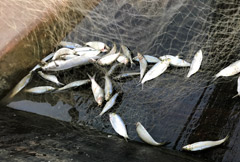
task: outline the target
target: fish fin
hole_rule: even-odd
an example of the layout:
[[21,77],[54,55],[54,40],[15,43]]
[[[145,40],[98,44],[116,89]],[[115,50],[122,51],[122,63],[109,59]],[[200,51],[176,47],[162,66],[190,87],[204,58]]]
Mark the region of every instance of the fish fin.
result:
[[62,86],[66,85],[60,82],[56,85]]
[[227,139],[228,141],[228,139],[230,135],[229,134],[229,132],[225,138],[224,139],[224,143]]
[[90,79],[90,80],[95,79],[87,73],[87,74]]
[[136,65],[131,59],[131,68],[135,67]]
[[170,144],[172,142],[162,142],[161,144],[160,142],[158,146],[162,146]]
[[232,99],[240,95],[238,94],[234,96],[233,95]]

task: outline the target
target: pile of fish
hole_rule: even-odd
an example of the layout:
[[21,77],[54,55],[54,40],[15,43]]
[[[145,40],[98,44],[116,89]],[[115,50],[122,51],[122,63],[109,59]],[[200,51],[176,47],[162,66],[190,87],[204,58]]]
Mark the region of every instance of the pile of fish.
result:
[[[111,50],[105,43],[96,41],[88,42],[83,46],[76,43],[62,41],[60,44],[61,48],[42,59],[40,64],[36,65],[14,88],[9,96],[9,99],[13,97],[25,87],[30,81],[33,73],[35,72],[43,78],[56,84],[56,87],[48,86],[40,86],[23,90],[28,93],[40,94],[49,92],[56,93],[70,88],[77,87],[90,83],[94,99],[99,106],[105,105],[98,117],[100,117],[114,106],[119,95],[119,91],[114,94],[112,79],[116,80],[131,76],[141,75],[139,81],[142,86],[146,82],[158,77],[166,71],[169,66],[178,67],[191,67],[186,77],[188,78],[197,72],[200,68],[203,57],[202,50],[197,51],[193,58],[192,62],[190,63],[180,58],[179,56],[165,55],[158,58],[150,55],[143,55],[138,52],[136,57],[132,58],[132,53],[125,45],[121,45],[121,50],[117,52],[117,46],[114,42]],[[105,82],[104,90],[95,79],[95,74],[91,75],[87,74],[89,78],[86,78],[82,80],[78,80],[67,84],[60,82],[56,76],[48,73],[51,72],[62,71],[76,67],[83,66],[84,65],[93,64],[104,68],[107,66],[112,65],[111,70],[106,71],[104,76]],[[115,113],[109,113],[109,119],[113,128],[118,134],[126,139],[129,139],[125,125],[123,121],[119,115]],[[137,133],[142,140],[150,145],[159,146],[166,144],[166,142],[156,142],[151,136],[140,122],[136,122],[136,129]],[[223,139],[218,141],[207,141],[199,142],[189,145],[183,147],[184,150],[195,151],[204,149],[222,144],[223,142],[227,140],[228,136]],[[139,72],[126,73],[111,77],[118,65],[126,65],[130,63],[131,67],[135,65],[134,61],[138,62],[140,66]],[[228,67],[220,71],[215,77],[215,79],[221,76],[231,76],[240,72],[240,61],[237,61]],[[240,95],[240,77],[238,80],[239,85],[238,90],[238,95]],[[149,64],[155,64],[148,70],[147,71]]]

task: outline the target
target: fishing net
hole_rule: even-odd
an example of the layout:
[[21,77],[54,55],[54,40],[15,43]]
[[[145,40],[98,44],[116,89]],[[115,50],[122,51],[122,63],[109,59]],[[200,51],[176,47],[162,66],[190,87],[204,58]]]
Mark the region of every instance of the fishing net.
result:
[[[237,76],[225,78],[220,78],[213,82],[213,76],[222,69],[232,63],[238,60],[239,45],[240,41],[239,37],[240,13],[239,2],[232,0],[228,1],[218,0],[213,1],[201,0],[189,1],[191,0],[147,0],[131,1],[123,0],[119,1],[115,0],[104,0],[99,2],[96,8],[89,12],[79,24],[66,36],[65,41],[69,41],[81,44],[90,41],[100,41],[106,43],[111,47],[113,42],[117,44],[119,51],[121,43],[125,45],[132,51],[133,56],[136,56],[137,52],[158,57],[164,55],[177,55],[186,61],[191,62],[196,52],[200,49],[203,51],[203,59],[200,70],[189,78],[185,78],[190,68],[185,68],[169,67],[165,73],[153,80],[145,83],[143,87],[139,86],[139,77],[137,76],[119,81],[113,80],[115,92],[121,92],[114,107],[110,111],[115,112],[121,116],[127,126],[128,132],[131,139],[140,141],[135,130],[135,122],[141,122],[150,133],[156,141],[170,141],[169,148],[181,149],[182,144],[187,142],[182,139],[188,137],[191,131],[196,128],[196,124],[200,117],[205,104],[199,104],[203,99],[206,103],[211,95],[204,96],[204,94],[212,92],[216,84],[222,84],[237,80]],[[113,134],[115,133],[110,124],[107,113],[100,118],[96,117],[101,111],[94,100],[91,89],[89,84],[78,88],[60,93],[55,93],[43,95],[19,94],[18,100],[22,100],[23,97],[34,102],[41,102],[48,103],[48,108],[44,109],[46,111],[50,110],[59,115],[53,116],[62,119],[61,115],[65,113],[71,115],[65,119],[71,121],[75,124],[81,124],[93,127],[101,131]],[[53,73],[58,77],[61,82],[66,83],[77,80],[86,79],[88,73],[92,75],[96,74],[96,81],[104,88],[104,74],[111,66],[101,67],[90,65],[89,66],[79,67],[61,72]],[[139,66],[137,62],[135,67],[125,66],[121,66],[115,73],[115,75],[127,72],[139,71]],[[34,75],[33,81],[27,86],[30,87],[49,84],[36,75]],[[80,6],[75,6],[74,10],[80,10],[84,12],[84,8]],[[237,91],[232,91],[229,98],[235,95]],[[219,132],[220,136],[224,136],[226,131]],[[151,68],[152,64],[148,64],[148,70]],[[188,124],[190,119],[192,125]],[[185,136],[181,139],[179,136]]]

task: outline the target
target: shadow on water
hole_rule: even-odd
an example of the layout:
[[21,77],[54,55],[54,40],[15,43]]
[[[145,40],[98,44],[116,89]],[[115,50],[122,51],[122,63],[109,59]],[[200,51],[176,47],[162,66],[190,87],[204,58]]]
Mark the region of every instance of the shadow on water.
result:
[[[136,2],[119,2],[110,0],[101,2],[98,7],[94,10],[67,36],[67,40],[79,43],[95,40],[106,42],[110,45],[112,41],[127,45],[136,56],[136,51],[155,56],[160,56],[166,54],[179,55],[190,63],[195,52],[201,48],[204,55],[200,71],[187,80],[186,75],[189,69],[171,67],[161,76],[144,84],[143,90],[138,85],[139,77],[134,77],[121,81],[113,81],[115,92],[121,91],[121,95],[117,101],[116,105],[111,111],[119,114],[127,125],[128,133],[131,139],[140,142],[135,129],[135,123],[139,121],[144,125],[156,141],[170,141],[166,148],[181,151],[182,146],[192,142],[221,139],[230,133],[230,139],[222,145],[202,152],[186,153],[209,160],[220,161],[237,161],[240,152],[238,135],[239,129],[239,98],[231,99],[236,93],[236,83],[237,77],[220,78],[212,83],[213,76],[224,67],[237,60],[239,51],[236,47],[240,42],[236,35],[239,23],[239,8],[235,3],[218,1],[180,1],[176,4],[169,1],[168,5],[159,4],[161,11],[152,8],[151,4]],[[115,134],[109,122],[107,113],[100,118],[95,117],[102,111],[95,102],[89,84],[84,86],[59,93],[52,93],[41,95],[33,95],[20,92],[8,106],[17,109],[36,113],[69,122],[75,126],[84,125],[109,134]],[[69,83],[76,80],[88,78],[87,73],[93,75],[97,73],[96,80],[103,88],[104,84],[103,73],[93,65],[76,68],[62,72],[55,73],[62,83]],[[33,80],[27,87],[50,85],[35,74]],[[118,70],[116,74],[128,71],[138,71],[138,64],[135,68],[123,67]],[[143,5],[149,6],[152,10],[140,7]],[[106,17],[110,20],[106,22],[101,24]],[[97,15],[104,15],[104,17],[94,17]],[[225,24],[226,20],[231,25]],[[232,16],[238,19],[231,19]]]

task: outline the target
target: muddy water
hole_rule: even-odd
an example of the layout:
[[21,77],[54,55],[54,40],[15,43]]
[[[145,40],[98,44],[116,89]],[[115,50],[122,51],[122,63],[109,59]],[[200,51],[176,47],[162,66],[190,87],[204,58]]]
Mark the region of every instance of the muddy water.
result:
[[[221,78],[212,83],[212,76],[224,66],[237,59],[237,49],[232,48],[239,43],[239,39],[235,38],[235,32],[227,33],[229,26],[223,24],[226,20],[224,16],[236,16],[233,11],[237,12],[237,6],[232,4],[226,5],[218,1],[214,3],[199,1],[190,2],[186,1],[171,4],[161,8],[162,14],[151,16],[148,11],[140,10],[139,6],[144,5],[131,3],[110,1],[103,1],[89,16],[84,19],[66,39],[80,43],[95,40],[106,42],[111,46],[111,41],[128,45],[135,55],[137,51],[156,56],[166,54],[179,55],[190,62],[195,52],[200,48],[204,51],[204,59],[200,71],[189,79],[185,77],[189,68],[169,68],[166,73],[154,80],[144,84],[143,89],[137,85],[139,81],[139,76],[119,81],[113,81],[115,92],[121,93],[115,106],[111,111],[119,114],[125,122],[130,138],[135,141],[141,142],[135,131],[135,123],[139,121],[144,125],[156,141],[165,141],[170,142],[165,148],[173,150],[182,151],[182,145],[199,141],[220,139],[230,133],[230,139],[221,146],[200,152],[188,153],[197,157],[217,161],[238,161],[240,149],[238,145],[239,119],[239,98],[231,99],[236,93],[236,83],[237,77]],[[89,84],[81,87],[59,93],[52,93],[41,95],[36,95],[20,93],[8,106],[13,108],[32,112],[58,119],[70,122],[75,125],[85,125],[110,134],[116,134],[110,124],[107,113],[100,118],[96,116],[102,111],[95,102]],[[92,75],[97,74],[96,79],[103,88],[104,84],[103,73],[111,67],[100,68],[89,64],[89,66],[79,67],[62,72],[54,73],[64,83],[87,78],[87,73]],[[41,79],[36,73],[27,88],[43,85],[54,85]],[[117,70],[116,74],[132,71],[138,71],[139,67],[137,64],[134,68],[124,66]],[[110,19],[102,27],[96,20],[103,22],[100,17],[93,17],[97,13]],[[106,11],[106,6],[116,7],[120,10],[114,12]],[[110,20],[112,13],[116,21]],[[230,29],[235,31],[234,23]],[[150,15],[144,15],[145,11]],[[227,13],[230,8],[232,12]],[[224,45],[224,41],[229,43]]]

